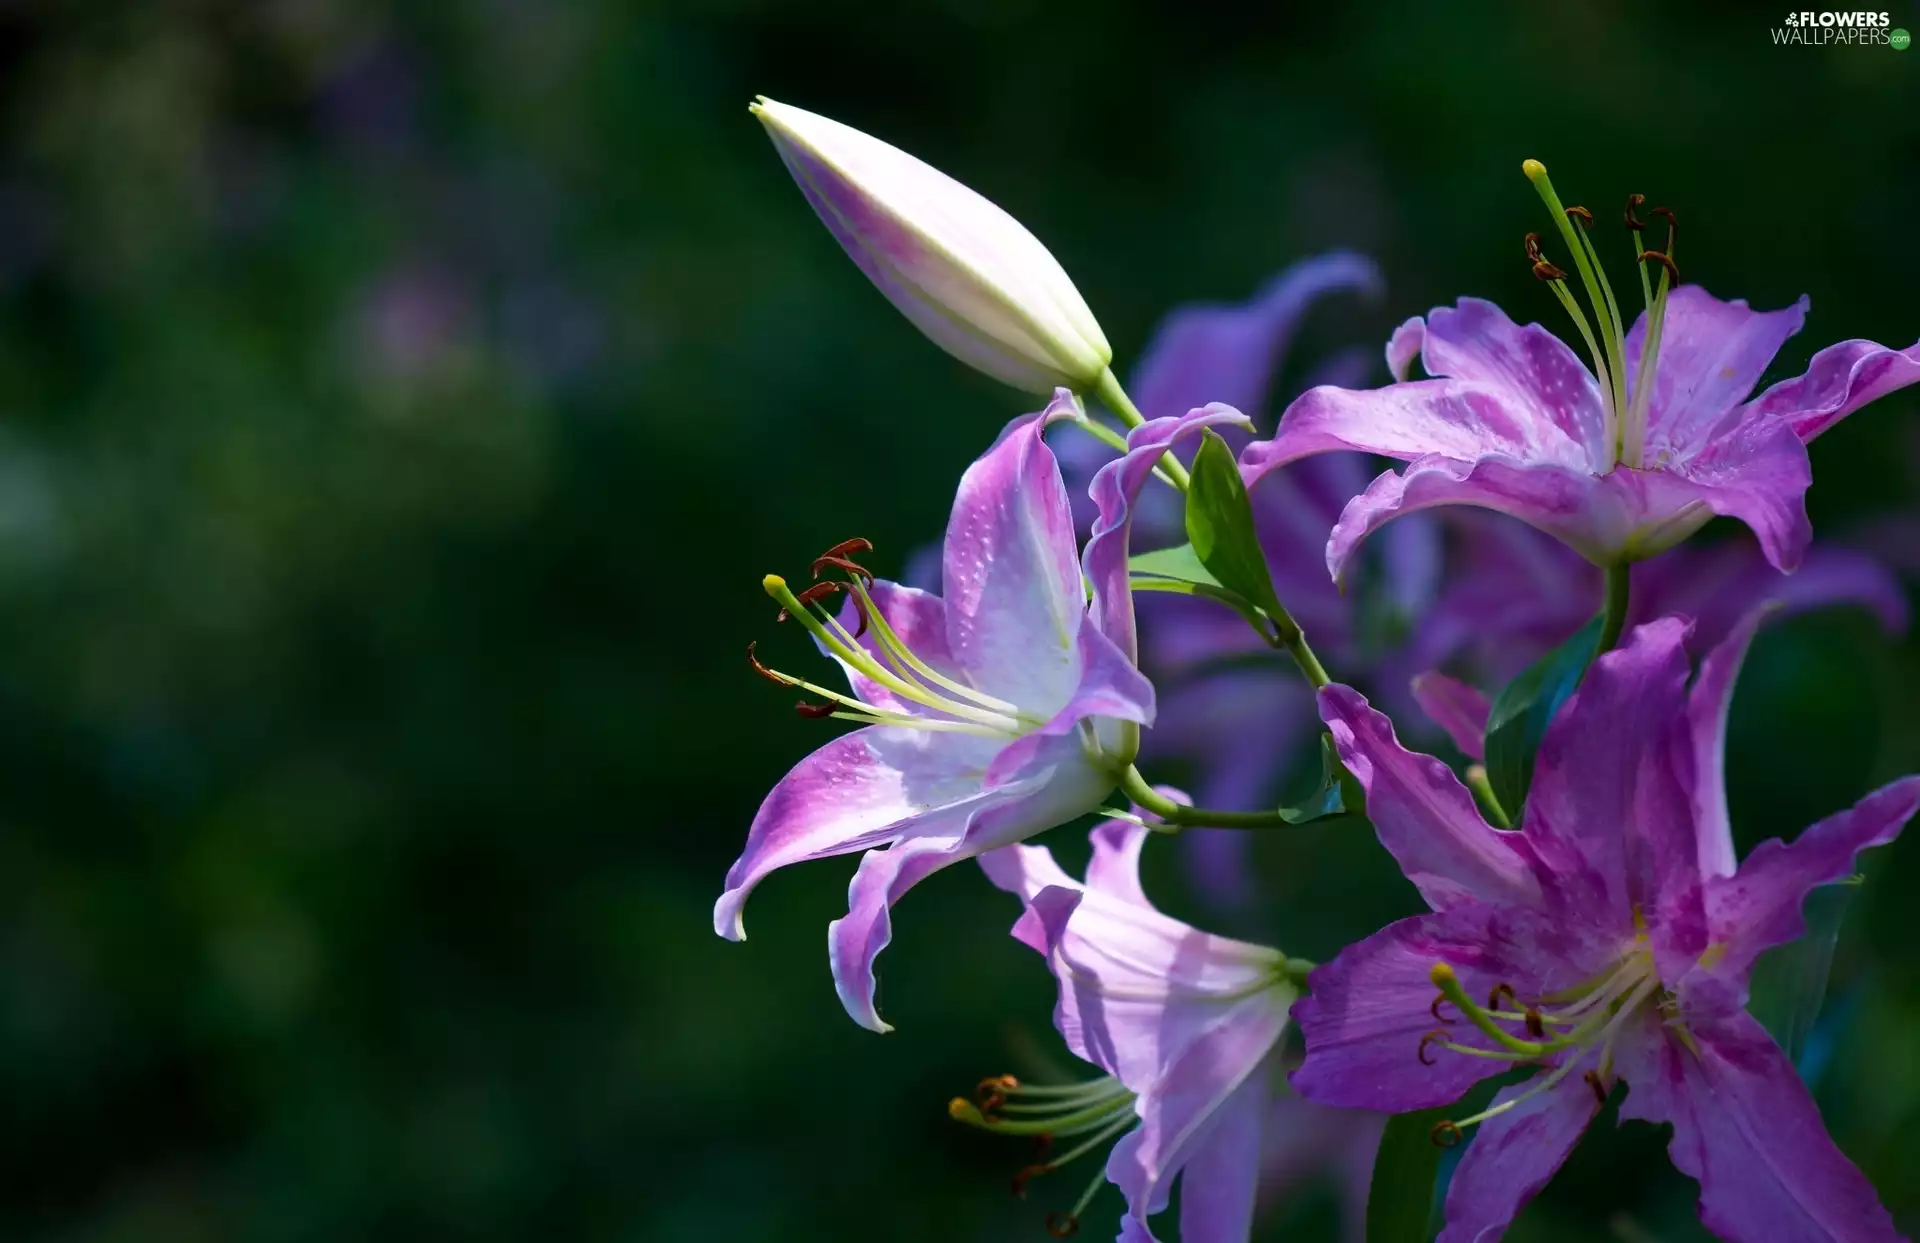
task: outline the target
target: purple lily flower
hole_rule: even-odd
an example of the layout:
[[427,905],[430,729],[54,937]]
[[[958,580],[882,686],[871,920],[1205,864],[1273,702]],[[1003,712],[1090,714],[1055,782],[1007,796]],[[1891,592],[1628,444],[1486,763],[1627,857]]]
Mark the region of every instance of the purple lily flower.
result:
[[[891,938],[890,907],[914,884],[940,868],[1031,836],[1096,809],[1135,756],[1138,727],[1154,721],[1154,688],[1135,665],[1125,526],[1089,543],[1084,572],[1095,593],[1087,600],[1063,477],[1041,434],[1050,421],[1081,416],[1071,394],[1062,389],[1045,411],[1016,419],[962,477],[943,547],[944,597],[875,579],[847,555],[860,540],[830,550],[814,566],[846,569],[846,583],[821,583],[797,596],[773,576],[767,590],[845,670],[853,693],[843,694],[754,662],[762,674],[828,702],[801,705],[802,714],[853,720],[865,727],[826,743],[787,774],[762,803],[714,910],[717,933],[743,940],[742,908],[750,891],[769,872],[792,863],[865,851],[849,890],[849,912],[829,928],[829,956],[837,990],[851,1017],[871,1030],[888,1031],[875,1006],[874,960]],[[1162,447],[1189,433],[1241,417],[1227,410],[1150,423],[1136,431]],[[1139,469],[1117,483],[1109,502],[1124,510],[1148,475]],[[843,620],[817,610],[818,598],[838,588],[851,597]]]
[[[1121,1243],[1152,1243],[1148,1219],[1166,1208],[1175,1179],[1183,1179],[1180,1231],[1184,1243],[1245,1243],[1250,1233],[1262,1163],[1261,1131],[1271,1112],[1275,1059],[1296,991],[1279,950],[1204,933],[1155,909],[1140,887],[1137,858],[1148,831],[1137,824],[1110,822],[1092,830],[1093,854],[1084,885],[1063,871],[1045,847],[1019,846],[981,857],[993,883],[1019,896],[1026,908],[1012,935],[1046,957],[1060,987],[1055,1023],[1076,1054],[1109,1074],[1068,1099],[1077,1119],[1088,1107],[1081,1098],[1098,1099],[1097,1116],[1079,1121],[1094,1134],[1074,1155],[1116,1137],[1104,1175],[1124,1193],[1128,1205],[1119,1236]],[[1097,1178],[1069,1219],[1078,1216],[1099,1186]]]
[[1503,1089],[1486,1111],[1436,1127],[1435,1142],[1457,1142],[1467,1127],[1480,1127],[1448,1190],[1443,1243],[1495,1238],[1562,1163],[1618,1079],[1630,1084],[1621,1117],[1672,1124],[1671,1158],[1701,1185],[1700,1213],[1709,1230],[1740,1243],[1789,1239],[1875,1241],[1899,1238],[1870,1184],[1829,1139],[1811,1096],[1780,1049],[1745,1008],[1749,975],[1759,953],[1804,933],[1800,904],[1810,889],[1847,877],[1860,850],[1890,842],[1920,804],[1920,776],[1898,780],[1788,842],[1769,841],[1736,863],[1721,775],[1726,711],[1757,614],[1709,655],[1689,692],[1685,622],[1668,618],[1637,628],[1624,646],[1601,656],[1544,737],[1521,828],[1500,832],[1482,820],[1468,791],[1440,761],[1404,750],[1386,719],[1348,687],[1323,690],[1321,708],[1345,762],[1366,788],[1377,835],[1432,908],[1349,947],[1309,976],[1310,995],[1294,1007],[1309,1053],[1291,1083],[1308,1100],[1396,1112],[1445,1105],[1481,1079],[1521,1065],[1541,1068],[1533,1080]]
[[1503,512],[1544,530],[1602,567],[1640,560],[1674,546],[1718,513],[1751,526],[1770,564],[1786,573],[1797,567],[1811,536],[1803,499],[1812,477],[1805,444],[1865,403],[1920,379],[1920,343],[1900,352],[1861,339],[1842,342],[1816,353],[1806,373],[1745,400],[1776,352],[1802,326],[1808,301],[1774,312],[1752,312],[1744,301],[1722,302],[1695,285],[1668,290],[1674,267],[1671,229],[1665,254],[1646,250],[1642,260],[1661,264],[1657,295],[1643,278],[1649,308],[1626,332],[1583,230],[1570,223],[1536,161],[1527,168],[1573,248],[1598,321],[1593,329],[1566,289],[1566,274],[1539,256],[1537,236],[1528,240],[1536,275],[1549,282],[1594,352],[1594,370],[1537,323],[1519,328],[1493,303],[1469,298],[1401,326],[1388,347],[1398,377],[1418,352],[1433,379],[1401,382],[1368,392],[1318,387],[1292,403],[1273,439],[1248,447],[1241,460],[1249,485],[1277,466],[1335,449],[1367,451],[1409,463],[1401,473],[1385,472],[1347,506],[1326,547],[1327,570],[1338,580],[1360,542],[1395,517],[1438,505],[1469,505]]

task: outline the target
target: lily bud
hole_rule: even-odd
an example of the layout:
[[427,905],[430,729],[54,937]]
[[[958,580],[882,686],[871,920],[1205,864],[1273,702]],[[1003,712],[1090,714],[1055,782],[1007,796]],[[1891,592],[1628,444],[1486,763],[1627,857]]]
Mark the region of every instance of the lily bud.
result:
[[869,279],[931,340],[961,361],[1016,388],[1046,394],[1061,386],[1083,391],[1094,388],[1112,360],[1111,348],[1086,304],[1058,262],[1020,222],[977,193],[901,150],[833,120],[760,97],[750,109],[766,128],[778,152],[816,212]]

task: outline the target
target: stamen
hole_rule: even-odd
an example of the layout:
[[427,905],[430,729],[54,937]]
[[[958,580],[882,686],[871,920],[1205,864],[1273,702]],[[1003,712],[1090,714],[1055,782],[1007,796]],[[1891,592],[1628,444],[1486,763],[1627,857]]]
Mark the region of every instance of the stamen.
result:
[[1431,1066],[1437,1064],[1437,1059],[1428,1058],[1427,1051],[1430,1042],[1450,1042],[1450,1034],[1443,1030],[1435,1030],[1424,1034],[1420,1041],[1416,1056],[1422,1065]]
[[1584,1073],[1583,1078],[1592,1091],[1599,1105],[1604,1106],[1608,1096],[1608,1092],[1602,1081],[1600,1074],[1593,1070],[1589,1070]]
[[1463,1130],[1461,1126],[1451,1121],[1443,1120],[1434,1125],[1430,1131],[1430,1141],[1436,1146],[1447,1148],[1455,1147],[1463,1136]]
[[828,554],[823,554],[812,563],[812,572],[815,578],[819,577],[824,567],[830,566],[840,568],[859,581],[871,582],[875,576],[867,568],[845,557]]
[[1643,223],[1636,217],[1635,210],[1646,202],[1646,195],[1635,193],[1629,195],[1624,212],[1625,225],[1629,230],[1637,233],[1644,229]]
[[805,719],[818,720],[834,716],[838,710],[831,704],[817,704],[802,700],[795,703],[795,713]]
[[1565,208],[1565,213],[1569,218],[1578,220],[1584,229],[1591,229],[1594,218],[1591,212],[1582,206],[1575,205]]
[[[815,560],[813,572],[816,579],[819,574],[819,567],[824,564],[842,565],[843,569],[853,565],[850,559],[855,555],[873,552],[874,545],[863,537],[855,537],[836,544],[826,550]],[[853,567],[870,579],[871,575],[862,567]]]
[[1054,1172],[1058,1167],[1051,1164],[1030,1164],[1017,1171],[1011,1182],[1011,1192],[1017,1198],[1025,1200],[1028,1185],[1033,1178]]
[[1639,262],[1655,262],[1664,267],[1673,281],[1679,281],[1680,275],[1676,263],[1664,253],[1652,250],[1644,250],[1638,257]]
[[1525,1012],[1524,1022],[1529,1034],[1538,1039],[1543,1039],[1546,1035],[1545,1025],[1540,1011],[1537,1006],[1529,1006]]
[[1447,999],[1443,996],[1436,996],[1430,1006],[1430,1012],[1438,1023],[1450,1025],[1454,1022],[1441,1014],[1440,1007]]
[[1007,1092],[1019,1088],[1019,1082],[1012,1074],[983,1078],[975,1088],[974,1101],[982,1114],[991,1114],[1007,1102]]
[[759,675],[776,684],[784,686],[789,684],[788,680],[758,660],[756,650],[758,641],[750,641],[747,649],[750,665]]
[[1053,1211],[1046,1216],[1045,1227],[1050,1237],[1057,1239],[1073,1238],[1078,1232],[1078,1213]]
[[[1624,335],[1617,306],[1585,232],[1574,227],[1573,218],[1563,206],[1543,164],[1531,158],[1523,162],[1523,171],[1548,209],[1572,254],[1590,303],[1599,322],[1599,343],[1605,350],[1594,349],[1596,376],[1607,395],[1605,430],[1618,455],[1620,417],[1626,406]],[[1562,303],[1572,307],[1570,294]]]
[[[799,606],[811,606],[843,589],[843,585],[835,580],[813,584],[792,597]],[[776,617],[776,622],[784,622],[790,616],[792,611],[784,605]]]
[[1541,252],[1541,236],[1537,233],[1527,233],[1524,240],[1527,256],[1532,262],[1532,272],[1536,279],[1544,281],[1563,281],[1567,277],[1565,272],[1544,258]]

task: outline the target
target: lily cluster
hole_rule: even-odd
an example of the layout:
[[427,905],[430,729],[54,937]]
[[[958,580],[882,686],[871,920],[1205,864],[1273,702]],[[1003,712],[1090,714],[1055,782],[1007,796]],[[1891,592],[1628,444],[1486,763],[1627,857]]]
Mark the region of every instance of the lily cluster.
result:
[[[1523,164],[1558,240],[1525,235],[1527,262],[1568,314],[1588,362],[1552,333],[1472,297],[1404,322],[1385,345],[1386,384],[1369,388],[1365,356],[1341,355],[1269,425],[1274,377],[1298,323],[1324,297],[1384,298],[1384,281],[1364,257],[1329,254],[1280,275],[1250,302],[1175,311],[1123,386],[1105,335],[1059,263],[1013,216],[911,156],[833,120],[762,99],[753,108],[811,205],[861,270],[925,334],[956,358],[1047,402],[1013,419],[961,476],[930,591],[877,578],[864,537],[827,547],[799,586],[769,574],[764,590],[842,676],[781,672],[750,650],[753,670],[800,695],[798,715],[853,723],[798,763],[763,801],[714,911],[716,932],[739,941],[746,896],[775,869],[858,853],[845,915],[828,926],[830,974],[850,1017],[882,1033],[875,969],[897,902],[931,872],[969,859],[1020,905],[1012,936],[1040,955],[1059,988],[1054,1024],[1087,1075],[1052,1083],[995,1073],[947,1108],[957,1122],[1042,1144],[1014,1186],[1099,1153],[1084,1193],[1045,1219],[1064,1238],[1108,1182],[1125,1200],[1119,1239],[1146,1242],[1179,1183],[1179,1237],[1189,1243],[1245,1243],[1280,1151],[1344,1167],[1357,1230],[1380,1117],[1443,1109],[1427,1138],[1465,1148],[1444,1194],[1443,1241],[1497,1239],[1603,1110],[1670,1126],[1673,1163],[1699,1183],[1702,1223],[1742,1243],[1900,1238],[1870,1183],[1831,1139],[1795,1066],[1748,1009],[1749,979],[1762,952],[1801,936],[1809,891],[1852,878],[1859,852],[1892,841],[1920,805],[1920,775],[1897,780],[1795,837],[1736,854],[1722,759],[1737,674],[1757,627],[1778,608],[1863,607],[1896,633],[1908,621],[1902,586],[1873,555],[1813,539],[1805,508],[1812,439],[1864,404],[1920,379],[1920,351],[1849,340],[1818,351],[1804,374],[1752,391],[1808,308],[1757,311],[1681,282],[1675,214],[1632,195],[1619,221],[1645,309],[1629,323],[1603,268],[1594,213],[1562,202],[1542,164]],[[1260,901],[1242,848],[1251,835],[1317,820],[1373,834],[1430,907],[1313,962],[1192,926],[1157,909],[1142,885],[1139,860],[1153,838],[1182,838],[1200,892],[1232,916]],[[1091,862],[1078,880],[1031,838],[1091,818]],[[1308,755],[1324,774],[1311,800],[1279,808],[1280,783]],[[1716,514],[1750,528],[1729,541],[1688,542]],[[1523,1071],[1479,1109],[1460,1104],[1484,1078]],[[1179,765],[1200,802],[1141,773]],[[1405,463],[1367,481],[1363,453]]]

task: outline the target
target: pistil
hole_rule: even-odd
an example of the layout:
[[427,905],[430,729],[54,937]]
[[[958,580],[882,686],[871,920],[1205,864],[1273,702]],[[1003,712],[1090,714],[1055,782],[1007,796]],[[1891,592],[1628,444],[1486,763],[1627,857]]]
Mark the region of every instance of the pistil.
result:
[[[1466,1118],[1441,1122],[1433,1128],[1433,1141],[1446,1147],[1458,1142],[1467,1128],[1504,1113],[1557,1086],[1599,1050],[1598,1068],[1585,1070],[1583,1077],[1599,1099],[1604,1100],[1612,1069],[1612,1044],[1625,1023],[1662,990],[1651,954],[1643,943],[1638,945],[1610,969],[1572,989],[1547,995],[1519,1009],[1515,988],[1505,983],[1496,986],[1484,1007],[1468,995],[1450,964],[1435,962],[1429,975],[1440,995],[1430,1008],[1443,1025],[1452,1023],[1440,1011],[1442,1001],[1452,1006],[1497,1047],[1487,1048],[1458,1043],[1445,1026],[1424,1034],[1416,1051],[1423,1065],[1435,1065],[1432,1049],[1512,1064],[1543,1061],[1566,1054],[1525,1093]],[[1501,1024],[1522,1023],[1530,1038],[1521,1038]]]

